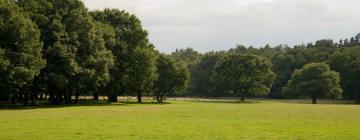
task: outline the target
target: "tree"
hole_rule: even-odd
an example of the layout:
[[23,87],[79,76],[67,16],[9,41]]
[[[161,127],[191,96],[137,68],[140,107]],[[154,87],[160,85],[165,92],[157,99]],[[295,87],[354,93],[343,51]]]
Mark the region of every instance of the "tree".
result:
[[145,48],[148,50],[154,51],[154,47],[149,43],[147,36],[147,32],[142,28],[140,20],[134,15],[132,15],[126,12],[115,9],[106,9],[102,11],[95,11],[90,13],[95,21],[101,23],[102,29],[104,33],[104,37],[106,44],[107,49],[111,50],[114,58],[114,67],[110,71],[111,79],[109,83],[103,88],[107,89],[108,95],[108,101],[113,102],[117,101],[117,96],[120,94],[130,94],[136,92],[134,87],[129,86],[129,83],[135,83],[139,81],[129,81],[137,78],[133,78],[129,79],[132,75],[131,71],[131,67],[134,65],[131,61],[138,56],[133,56],[138,53],[134,50]]
[[[78,73],[80,68],[76,62],[76,56],[77,46],[70,42],[70,40],[76,43],[76,39],[70,39],[69,34],[65,30],[65,26],[62,19],[64,13],[68,12],[71,9],[64,10],[60,13],[59,7],[54,6],[55,1],[43,0],[34,1],[32,0],[18,0],[17,3],[31,18],[35,22],[39,28],[41,32],[40,40],[44,43],[43,52],[44,57],[47,62],[45,68],[41,70],[40,76],[35,77],[34,83],[45,83],[45,96],[50,95],[49,99],[55,104],[62,102],[63,93],[65,89],[71,80],[71,76],[72,77],[76,77],[77,72]],[[38,88],[38,84],[32,86],[32,88]],[[64,9],[67,7],[64,3]],[[72,78],[73,80],[78,78]]]
[[171,56],[176,59],[179,59],[185,62],[188,66],[190,70],[191,70],[194,65],[195,65],[200,61],[201,55],[200,53],[191,48],[185,48],[187,49],[182,49],[178,50],[178,49],[169,56]]
[[[179,65],[185,64],[190,73],[190,79],[193,75],[194,76],[192,72],[196,71],[195,69],[199,63],[202,56],[202,54],[191,48],[188,48],[184,49],[176,49],[176,51],[171,53],[169,56],[170,57],[175,61],[175,63],[181,64]],[[177,92],[180,92],[184,94],[191,94],[190,91],[190,90],[192,87],[192,85],[190,84],[182,90]]]
[[275,78],[275,74],[271,71],[272,65],[270,60],[261,57],[256,55],[246,54],[228,54],[224,59],[220,61],[216,68],[216,78],[219,84],[218,84],[217,88],[223,89],[228,91],[233,94],[241,96],[241,101],[244,101],[245,96],[248,94],[267,94],[270,90],[272,83]]
[[276,79],[274,82],[270,93],[269,96],[273,98],[286,98],[282,91],[283,87],[285,87],[290,79],[291,78],[291,74],[297,69],[299,69],[303,67],[306,63],[314,62],[314,57],[309,53],[309,49],[305,48],[305,46],[298,46],[294,48],[284,48],[284,53],[280,54],[277,55],[272,58],[271,58],[273,65],[273,70],[276,74]]
[[215,74],[215,68],[217,63],[225,56],[225,52],[208,52],[210,53],[205,53],[198,64],[194,66],[193,70],[191,71],[190,86],[190,94],[194,96],[225,96],[220,91],[216,91],[216,87],[215,89],[216,84],[216,80],[214,76]]
[[97,28],[99,28],[102,32],[102,36],[104,40],[106,48],[111,51],[114,63],[111,66],[109,70],[110,74],[109,72],[110,77],[109,82],[105,85],[102,86],[102,90],[101,91],[105,92],[108,96],[108,102],[117,102],[117,95],[116,90],[113,90],[119,86],[117,86],[114,85],[115,81],[117,81],[120,79],[115,79],[119,77],[118,63],[117,62],[119,61],[116,56],[118,56],[118,54],[114,55],[113,53],[117,53],[115,47],[117,43],[115,29],[110,25],[95,21],[96,23]]
[[180,90],[185,88],[188,80],[189,78],[189,73],[187,67],[183,65],[176,66],[175,62],[163,54],[160,54],[157,60],[157,68],[158,78],[155,82],[155,86],[156,98],[158,102],[163,102],[165,94],[176,90]]
[[[28,105],[29,95],[33,99],[35,97],[29,88],[30,87],[35,76],[39,74],[41,69],[45,64],[45,60],[42,59],[42,55],[41,51],[43,46],[40,40],[40,32],[38,28],[24,12],[16,5],[14,1],[9,1],[1,0],[0,3],[0,82],[0,86],[4,92],[11,93],[4,96],[12,97],[12,103],[17,96],[23,96],[24,105]],[[22,93],[20,95],[15,93]]]
[[152,48],[136,48],[130,58],[129,69],[127,73],[127,81],[126,81],[131,92],[135,93],[139,102],[142,102],[142,97],[144,93],[148,93],[152,92],[152,89],[154,81],[158,78],[158,76],[156,72],[156,55]]
[[48,91],[53,102],[53,103],[58,104],[63,102],[70,103],[72,94],[75,88],[76,96],[77,96],[82,92],[94,90],[108,82],[110,78],[109,70],[113,63],[112,53],[106,49],[104,45],[104,41],[101,30],[94,25],[90,15],[82,2],[78,0],[68,0],[56,1],[42,0],[36,1],[20,0],[16,3],[23,8],[30,16],[33,21],[40,27],[41,33],[41,38],[45,46],[43,51],[47,62],[46,68],[42,70],[41,77],[35,79],[46,80],[49,86]]
[[83,73],[85,79],[82,79],[83,84],[84,84],[88,87],[93,87],[95,88],[94,93],[94,99],[98,99],[99,91],[100,93],[99,88],[101,88],[105,86],[110,80],[110,69],[113,68],[114,63],[113,56],[111,52],[112,51],[107,50],[104,43],[104,39],[106,39],[103,34],[107,34],[104,31],[99,28],[95,27],[90,28],[90,29],[89,44],[85,51],[80,54],[81,58],[79,63],[82,67],[83,68],[82,75]]
[[339,73],[330,70],[329,66],[325,63],[311,63],[306,65],[301,69],[294,72],[286,87],[284,89],[285,94],[290,94],[295,97],[303,96],[312,98],[312,104],[316,104],[318,98],[328,97],[337,98],[341,94],[342,90],[340,86],[340,78]]
[[358,45],[357,47],[353,47],[345,48],[339,50],[330,57],[329,62],[330,65],[332,69],[340,73],[341,81],[341,86],[343,90],[343,98],[345,99],[354,100],[358,103],[360,103],[360,89],[359,85],[360,81],[360,48]]

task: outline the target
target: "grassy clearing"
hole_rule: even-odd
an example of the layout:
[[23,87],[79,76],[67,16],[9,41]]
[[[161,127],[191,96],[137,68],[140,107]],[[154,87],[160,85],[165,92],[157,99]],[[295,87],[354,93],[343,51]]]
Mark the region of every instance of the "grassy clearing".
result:
[[145,104],[121,103],[109,105],[105,104],[101,105],[57,107],[49,108],[44,107],[27,109],[21,108],[0,109],[0,139],[116,139],[230,139],[338,139],[360,139],[360,105],[338,104],[317,104],[317,105],[271,100],[260,101],[244,102],[230,102],[226,101],[216,102],[212,101],[196,102],[172,101],[167,104],[153,104],[149,103]]

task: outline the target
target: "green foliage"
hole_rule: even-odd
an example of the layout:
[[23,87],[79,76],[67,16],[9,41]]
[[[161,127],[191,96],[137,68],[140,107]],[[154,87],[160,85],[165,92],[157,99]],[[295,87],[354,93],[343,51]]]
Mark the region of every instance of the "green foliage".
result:
[[40,32],[38,28],[25,13],[23,13],[19,7],[12,1],[8,2],[4,0],[1,0],[0,3],[0,82],[0,86],[4,92],[16,93],[20,91],[24,93],[28,95],[27,91],[24,91],[24,87],[27,87],[31,85],[34,78],[36,76],[40,73],[40,69],[45,65],[45,61],[42,58],[42,44],[40,40]]
[[81,62],[82,65],[85,69],[82,71],[88,72],[89,76],[84,78],[88,78],[85,82],[89,82],[90,86],[100,87],[101,86],[105,86],[110,80],[110,68],[112,68],[114,64],[113,57],[111,51],[107,50],[104,43],[104,38],[102,37],[107,37],[102,33],[106,34],[103,31],[97,28],[93,28],[93,32],[90,32],[91,36],[89,36],[89,40],[91,40],[91,46],[90,44],[86,50],[87,54],[86,55],[80,54]]
[[295,48],[284,48],[284,52],[277,55],[272,58],[273,68],[273,70],[276,74],[276,79],[274,82],[271,93],[270,92],[271,97],[283,98],[285,97],[282,93],[282,88],[287,85],[288,80],[290,79],[292,74],[296,69],[300,69],[301,68],[306,64],[314,61],[313,55],[310,53],[308,49],[303,46],[299,46]]
[[[95,21],[100,22],[104,24],[112,26],[115,30],[116,36],[115,35],[116,41],[116,48],[113,49],[118,49],[124,51],[131,51],[137,48],[138,47],[143,47],[149,44],[147,36],[149,34],[142,28],[140,20],[134,15],[132,15],[124,11],[122,11],[115,9],[106,9],[102,11],[95,11],[90,13]],[[115,51],[113,50],[113,52],[117,52]]]
[[[176,51],[171,53],[169,56],[172,60],[173,59],[177,66],[178,65],[183,65],[187,66],[187,68],[190,74],[189,74],[190,79],[194,79],[193,76],[196,75],[192,73],[197,71],[196,68],[199,63],[202,56],[202,54],[191,48],[187,48],[185,49],[176,49]],[[177,92],[182,93],[182,95],[197,95],[193,93],[189,93],[192,91],[190,91],[193,85],[190,82],[190,85],[186,86],[186,88],[184,90],[180,91]]]
[[173,92],[183,90],[186,86],[188,82],[189,76],[189,72],[186,66],[184,65],[176,65],[174,61],[167,56],[163,54],[160,54],[157,60],[157,68],[158,78],[155,82],[155,87],[156,97],[158,102],[162,102],[164,99],[165,94],[169,94],[169,92]]
[[341,79],[341,87],[342,87],[344,91],[343,96],[345,99],[352,99],[358,102],[360,102],[360,95],[359,93],[360,89],[359,85],[360,81],[360,46],[355,46],[357,47],[343,48],[334,53],[329,60],[329,63],[332,69],[340,73]]
[[32,20],[37,24],[41,31],[41,38],[44,43],[44,55],[47,62],[46,68],[42,70],[41,77],[36,78],[36,83],[42,83],[42,80],[47,80],[48,88],[47,92],[51,96],[55,94],[54,91],[60,92],[56,96],[58,104],[62,102],[61,99],[63,95],[70,99],[72,92],[68,92],[65,94],[63,90],[72,91],[74,88],[84,90],[93,89],[104,85],[110,81],[110,75],[109,70],[113,64],[113,58],[111,52],[106,49],[102,30],[93,23],[90,15],[82,2],[78,0],[65,0],[61,1],[45,0],[34,1],[32,0],[20,0],[16,3],[23,8],[25,12],[29,14]]
[[210,53],[205,53],[202,57],[199,63],[200,64],[195,65],[191,73],[190,86],[190,94],[193,96],[224,96],[224,93],[220,91],[222,90],[217,90],[216,86],[215,69],[218,62],[224,57],[226,53],[224,52],[208,52]]
[[191,48],[185,48],[187,49],[182,49],[178,50],[178,49],[170,55],[173,57],[173,58],[181,60],[185,62],[188,66],[191,71],[193,67],[200,61],[201,56],[202,55],[193,49]]
[[[96,21],[99,27],[103,32],[103,37],[105,41],[106,48],[112,51],[114,62],[114,67],[110,71],[111,79],[109,84],[104,87],[108,89],[109,101],[116,101],[118,93],[123,94],[127,93],[131,95],[134,93],[142,92],[146,89],[148,93],[149,81],[142,81],[145,83],[137,83],[142,74],[143,76],[141,77],[153,79],[152,78],[151,74],[146,73],[146,71],[137,71],[139,75],[135,74],[133,69],[139,70],[141,69],[137,69],[135,65],[139,64],[141,55],[138,53],[143,53],[144,55],[150,52],[149,58],[153,59],[153,54],[154,50],[153,46],[149,42],[147,36],[147,32],[142,28],[140,20],[134,15],[132,15],[124,11],[120,11],[116,9],[106,9],[102,11],[95,11],[90,13],[95,21]],[[136,83],[135,85],[129,85],[129,83]],[[152,66],[153,64],[148,65],[143,66]],[[131,77],[135,75],[140,77]],[[149,64],[154,60],[150,60]],[[145,86],[146,88],[142,87]]]
[[145,93],[151,93],[153,86],[154,81],[158,78],[158,76],[156,70],[156,55],[152,48],[136,48],[130,56],[130,62],[128,66],[127,77],[127,85],[130,89],[130,91],[128,91],[136,94],[138,98],[138,102],[142,102],[142,95]]
[[[306,64],[316,62],[326,62],[341,75],[341,86],[344,90],[343,95],[344,99],[351,99],[360,102],[359,76],[360,70],[360,54],[359,50],[360,34],[338,42],[329,39],[319,40],[314,43],[303,44],[292,47],[281,45],[274,47],[267,45],[260,48],[238,45],[234,48],[227,51],[200,53],[191,48],[177,50],[169,55],[165,55],[157,53],[154,46],[149,42],[147,31],[143,29],[141,22],[135,15],[115,9],[88,11],[81,0],[0,0],[0,100],[22,101],[26,103],[30,98],[34,104],[38,98],[43,101],[44,97],[56,104],[71,103],[73,94],[78,99],[79,95],[87,95],[92,94],[96,100],[99,95],[108,95],[109,102],[116,102],[118,95],[137,95],[140,102],[142,94],[157,95],[160,102],[166,96],[238,96],[245,97],[246,94],[253,96],[265,96],[276,98],[286,98],[282,91],[290,79],[295,70],[301,68]],[[336,78],[335,74],[329,75],[332,76]],[[297,94],[290,94],[297,97]]]
[[334,98],[338,98],[342,92],[340,85],[340,78],[339,73],[330,70],[329,66],[325,63],[311,63],[306,65],[301,69],[295,71],[292,75],[291,79],[288,83],[288,85],[284,88],[284,92],[290,96],[295,97],[303,96],[312,98],[314,104],[316,104],[317,99],[320,98],[329,97]]
[[241,54],[229,54],[222,60],[219,63],[216,67],[216,73],[217,87],[224,90],[236,95],[240,95],[242,101],[247,94],[255,94],[260,95],[269,93],[273,82],[275,79],[275,75],[272,71],[272,65],[270,60],[255,55]]

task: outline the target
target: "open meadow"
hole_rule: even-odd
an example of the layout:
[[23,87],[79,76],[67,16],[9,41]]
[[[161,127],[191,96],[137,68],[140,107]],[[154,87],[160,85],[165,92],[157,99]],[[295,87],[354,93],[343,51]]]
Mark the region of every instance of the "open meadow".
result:
[[248,140],[360,140],[360,17],[360,0],[323,0],[230,0],[224,1],[212,0],[26,0],[0,0],[0,140]]
[[41,106],[25,108],[0,108],[0,139],[5,140],[17,140],[30,138],[39,140],[44,139],[139,139],[217,139],[221,140],[226,139],[322,139],[326,140],[335,139],[360,139],[360,106],[349,104],[310,104],[285,100],[255,100],[246,102],[228,101],[170,101],[166,103],[160,104],[149,102],[138,104],[134,102],[107,104],[68,106]]

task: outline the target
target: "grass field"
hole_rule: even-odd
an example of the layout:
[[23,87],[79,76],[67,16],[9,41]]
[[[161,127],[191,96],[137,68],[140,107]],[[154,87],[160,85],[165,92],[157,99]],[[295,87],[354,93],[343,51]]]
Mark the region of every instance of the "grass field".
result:
[[121,139],[182,139],[186,140],[197,139],[203,140],[212,139],[298,139],[322,139],[326,140],[335,139],[360,139],[360,106],[348,104],[317,104],[317,105],[279,101],[275,100],[259,100],[261,101],[239,102],[228,102],[224,101],[212,102],[195,102],[171,101],[167,104],[153,104],[149,103],[145,104],[121,103],[109,105],[70,106],[66,107],[54,107],[48,108],[44,107],[27,109],[21,108],[4,108],[0,109],[0,140],[15,139],[52,139]]

